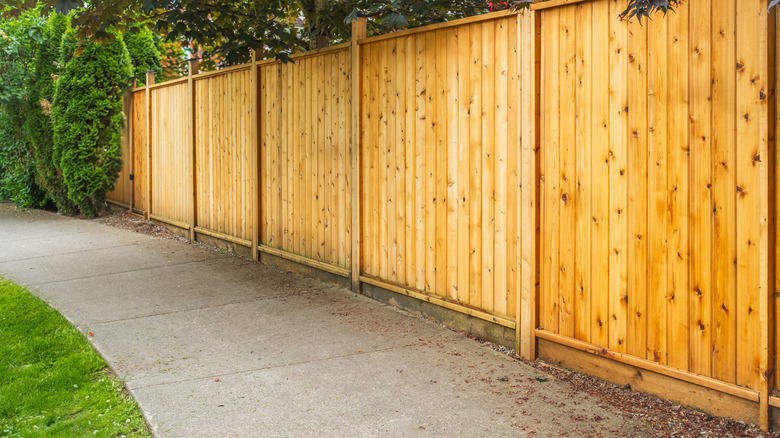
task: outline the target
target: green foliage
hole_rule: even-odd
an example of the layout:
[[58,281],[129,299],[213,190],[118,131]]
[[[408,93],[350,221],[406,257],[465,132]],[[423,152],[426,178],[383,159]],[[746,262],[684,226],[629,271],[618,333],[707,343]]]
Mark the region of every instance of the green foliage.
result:
[[122,385],[107,373],[107,365],[79,331],[54,310],[22,288],[0,278],[0,350],[0,436],[48,437],[82,437],[87,436],[110,437],[147,437],[151,435],[134,400],[121,394]]
[[629,0],[626,8],[620,15],[621,19],[627,20],[629,21],[634,18],[641,22],[643,18],[649,18],[653,14],[660,12],[664,14],[677,7],[683,0]]
[[45,203],[45,194],[36,183],[35,170],[30,146],[25,138],[23,126],[29,102],[27,85],[34,70],[34,54],[43,40],[45,21],[40,18],[40,11],[36,9],[25,12],[14,19],[0,20],[0,198],[11,200],[23,207],[42,207]]
[[452,2],[444,0],[392,0],[381,2],[373,2],[365,0],[352,0],[328,3],[325,23],[333,29],[332,36],[339,41],[347,41],[350,37],[349,32],[335,24],[335,20],[345,16],[344,23],[349,23],[355,19],[359,12],[368,17],[368,35],[372,36],[386,33],[390,31],[416,27],[482,14],[488,12],[488,3],[484,0],[467,0],[456,2]]
[[62,37],[70,27],[69,17],[59,14],[50,15],[44,34],[44,39],[36,53],[35,71],[29,86],[29,106],[28,115],[25,122],[25,131],[32,147],[38,181],[52,201],[56,204],[58,211],[67,214],[73,214],[76,210],[75,206],[68,197],[62,174],[56,167],[53,158],[54,147],[51,105],[54,97],[56,78],[60,72],[59,55]]
[[[217,59],[216,66],[228,66],[246,62],[251,58],[250,50],[263,51],[268,58],[301,49],[307,43],[301,39],[295,26],[296,19],[300,16],[300,11],[295,1],[285,0],[250,0],[239,2],[232,0],[147,0],[145,4],[151,11],[158,16],[156,30],[161,33],[167,33],[167,41],[194,42],[201,45],[208,56],[213,56]],[[210,68],[208,60],[201,66]]]
[[[121,135],[124,123],[124,116],[122,112],[122,96],[133,74],[130,58],[121,36],[117,34],[109,43],[85,42],[79,43],[73,32],[68,32],[63,38],[60,63],[66,66],[57,82],[53,104],[54,130],[54,150],[53,159],[56,167],[62,174],[68,190],[68,197],[85,216],[97,216],[104,202],[106,193],[112,190],[122,166],[121,147]],[[79,52],[78,56],[70,56]]]
[[123,38],[131,59],[138,87],[139,86],[144,86],[146,81],[145,72],[152,70],[157,73],[157,78],[161,77],[162,66],[160,53],[153,33],[146,26],[136,26],[129,29],[123,34]]

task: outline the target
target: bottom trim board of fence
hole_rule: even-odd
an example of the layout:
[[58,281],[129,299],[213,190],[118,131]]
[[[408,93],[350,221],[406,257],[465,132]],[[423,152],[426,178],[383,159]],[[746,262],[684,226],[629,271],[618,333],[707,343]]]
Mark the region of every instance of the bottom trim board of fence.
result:
[[311,259],[292,253],[276,248],[261,244],[257,247],[259,251],[265,253],[291,261],[298,263],[317,269],[346,278],[350,277],[350,270],[342,267],[336,266],[323,262]]
[[360,275],[360,281],[366,283],[423,301],[443,307],[480,319],[495,323],[511,329],[516,329],[516,321],[506,316],[495,315],[485,311],[471,308],[439,297],[391,283],[375,277],[364,275]]

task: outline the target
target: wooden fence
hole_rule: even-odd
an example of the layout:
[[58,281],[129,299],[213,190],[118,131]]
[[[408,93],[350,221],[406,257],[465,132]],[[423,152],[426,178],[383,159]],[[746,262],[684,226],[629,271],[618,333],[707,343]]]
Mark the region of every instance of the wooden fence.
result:
[[690,0],[669,15],[638,24],[618,20],[625,0],[550,0],[523,14],[501,12],[365,39],[365,19],[354,22],[352,43],[293,56],[294,64],[266,60],[133,90],[130,103],[125,176],[133,175],[133,184],[120,183],[108,198],[157,220],[188,229],[192,239],[207,235],[249,248],[255,260],[260,251],[351,278],[355,291],[367,284],[458,312],[514,332],[518,353],[527,359],[542,358],[723,415],[756,421],[768,429],[772,407],[780,407],[780,398],[771,397],[780,331],[771,286],[780,291],[775,242],[775,170],[780,164],[775,146],[775,15],[767,15],[767,0],[727,0],[715,8],[706,0]]
[[261,152],[262,222],[261,243],[266,251],[301,256],[330,266],[332,271],[348,277],[351,264],[351,155],[350,150],[351,128],[350,124],[351,94],[350,55],[348,48],[343,46],[295,58],[295,63],[269,63],[260,65],[261,109],[260,127],[261,137]]
[[763,2],[739,0],[724,1],[716,8],[704,1],[687,1],[666,18],[628,24],[613,19],[625,6],[620,2],[601,0],[541,10],[541,183],[539,337],[579,348],[601,349],[685,372],[690,379],[704,384],[706,377],[725,383],[720,389],[750,400],[758,400],[758,390],[768,391],[769,357],[771,296],[769,285],[768,173],[769,103],[768,37],[771,31]]

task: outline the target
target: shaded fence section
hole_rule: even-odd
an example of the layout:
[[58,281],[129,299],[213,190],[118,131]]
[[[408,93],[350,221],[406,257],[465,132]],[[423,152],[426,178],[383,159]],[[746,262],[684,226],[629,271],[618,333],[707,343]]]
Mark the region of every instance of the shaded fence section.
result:
[[[253,255],[268,253],[352,279],[353,287],[390,294],[390,301],[435,305],[437,318],[472,331],[480,324],[511,334],[518,352],[526,359],[544,359],[713,412],[770,425],[770,415],[780,398],[773,397],[776,344],[780,339],[772,287],[776,284],[775,190],[778,161],[775,145],[775,16],[767,14],[767,0],[729,0],[715,8],[706,0],[688,0],[675,12],[640,24],[618,20],[626,2],[611,0],[555,0],[536,4],[525,14],[501,12],[370,38],[357,37],[349,44],[293,56],[294,64],[265,60],[132,91],[125,175],[134,175],[133,184],[120,183],[109,198],[188,231],[191,239],[218,238]],[[365,36],[365,19],[359,19],[352,32]]]
[[188,84],[186,79],[167,83],[151,89],[151,117],[151,132],[149,144],[150,150],[149,158],[152,164],[149,182],[151,186],[148,192],[151,202],[149,216],[188,229],[192,224],[190,215],[193,199],[191,194],[193,181],[191,172],[192,150],[188,145],[192,127],[188,120],[189,97]]

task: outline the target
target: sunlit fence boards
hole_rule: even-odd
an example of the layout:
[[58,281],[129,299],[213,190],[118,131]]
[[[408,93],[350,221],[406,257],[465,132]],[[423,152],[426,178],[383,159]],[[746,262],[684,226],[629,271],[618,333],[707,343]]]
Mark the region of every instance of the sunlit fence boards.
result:
[[[626,3],[613,0],[550,0],[522,13],[499,12],[370,38],[356,38],[352,43],[292,56],[294,63],[265,60],[133,91],[129,141],[132,146],[133,206],[141,212],[151,198],[151,217],[190,230],[190,236],[209,235],[245,247],[352,278],[354,285],[366,284],[455,311],[517,334],[518,351],[524,358],[547,357],[609,379],[619,379],[685,403],[769,425],[770,405],[780,407],[780,398],[773,397],[776,344],[780,339],[772,286],[777,283],[775,174],[779,165],[775,145],[775,16],[767,13],[767,0],[687,1],[674,12],[638,23],[618,19]],[[127,205],[127,187],[119,185],[111,197]]]

